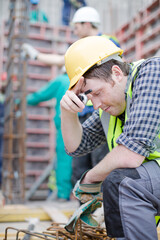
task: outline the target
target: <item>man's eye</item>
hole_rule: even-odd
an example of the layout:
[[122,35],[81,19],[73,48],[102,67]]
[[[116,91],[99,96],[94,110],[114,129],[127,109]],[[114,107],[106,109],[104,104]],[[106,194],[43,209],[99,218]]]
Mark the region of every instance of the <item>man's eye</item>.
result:
[[101,92],[96,92],[95,94],[97,97],[100,93]]

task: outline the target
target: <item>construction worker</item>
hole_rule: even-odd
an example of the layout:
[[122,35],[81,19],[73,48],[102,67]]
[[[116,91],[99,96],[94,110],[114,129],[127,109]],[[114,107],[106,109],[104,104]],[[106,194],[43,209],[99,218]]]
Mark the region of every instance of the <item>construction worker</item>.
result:
[[87,5],[85,1],[86,0],[63,0],[62,15],[62,24],[68,26],[69,26],[71,20],[73,15],[77,9],[78,9]]
[[[109,39],[113,41],[119,48],[119,43],[117,39],[115,37],[108,35],[103,35],[99,32],[100,22],[100,18],[99,14],[96,9],[87,6],[81,8],[76,11],[73,17],[72,22],[74,28],[74,32],[77,37],[82,38],[89,36],[101,35],[107,39]],[[105,144],[96,149],[92,152],[87,154],[80,157],[76,157],[74,156],[72,163],[73,163],[72,168],[73,166],[72,173],[72,182],[74,186],[75,184],[82,174],[85,171],[92,168],[94,166],[105,156],[108,151],[107,143],[103,143]],[[64,55],[52,54],[47,54],[41,53],[34,48],[30,45],[25,43],[22,47],[25,52],[26,50],[26,52],[31,59],[36,59],[46,64],[52,65],[56,65],[60,68],[64,63]],[[79,116],[81,123],[85,121],[92,113],[94,110],[93,105],[89,101],[83,112],[78,114],[80,115]]]
[[[100,21],[100,17],[96,9],[95,9],[91,7],[82,7],[76,11],[74,16],[73,17],[72,22],[74,29],[74,33],[77,37],[81,38],[89,36],[102,35],[99,31]],[[48,54],[40,52],[29,44],[25,42],[22,46],[22,48],[27,54],[30,59],[34,60],[38,60],[48,65],[55,65],[59,67],[60,68],[64,65],[65,61],[64,60],[64,55],[56,54]],[[119,43],[116,37],[110,35],[104,34],[105,37],[110,39],[111,40],[119,47]]]
[[29,19],[31,23],[35,23],[39,22],[48,23],[49,21],[47,16],[46,13],[45,13],[41,10],[39,8],[39,0],[30,0],[31,6],[31,8],[29,12]]
[[[105,222],[108,236],[114,238],[125,240],[140,240],[144,239],[151,240],[158,240],[157,234],[155,216],[160,215],[160,117],[160,57],[155,57],[128,64],[121,59],[123,51],[110,41],[98,36],[93,36],[81,39],[72,44],[65,54],[65,62],[66,70],[70,80],[70,84],[69,89],[63,97],[61,101],[61,121],[62,133],[67,153],[72,157],[81,155],[90,152],[97,147],[107,141],[110,152],[93,168],[84,174],[83,178],[77,182],[74,192],[79,194],[85,201],[87,189],[91,190],[94,199],[94,188],[98,183],[102,183],[103,201]],[[85,106],[77,95],[84,93],[89,90],[88,99],[92,101],[95,110],[92,116],[81,125],[78,118],[78,112],[82,112]]]
[[[99,14],[96,9],[86,6],[88,7],[83,7],[77,10],[73,17],[72,22],[74,26],[74,32],[77,37],[82,38],[89,36],[92,36],[101,35],[108,39],[108,38],[112,40],[117,46],[119,46],[119,42],[118,41],[115,37],[108,35],[103,35],[99,32],[100,22],[100,18]],[[107,154],[108,150],[107,144],[105,143],[104,145],[83,156],[79,157],[74,156],[73,159],[73,169],[72,180],[74,186],[84,171],[90,169],[94,166]],[[91,115],[94,110],[92,103],[91,104],[90,100],[85,108],[79,115],[80,122],[82,123]]]
[[72,23],[74,27],[74,34],[80,38],[83,38],[89,36],[94,36],[98,35],[101,36],[101,35],[109,39],[113,42],[114,42],[119,48],[120,46],[118,39],[114,36],[106,34],[102,34],[99,30],[100,25],[101,21],[100,20],[100,16],[96,9],[92,7],[86,6],[87,7],[83,7],[77,10],[74,15],[72,21]]
[[56,186],[57,190],[57,194],[56,194],[59,201],[65,201],[70,199],[70,197],[72,189],[71,177],[72,173],[72,157],[68,156],[65,151],[64,144],[62,137],[61,129],[60,110],[60,101],[62,97],[65,93],[69,86],[69,79],[65,71],[64,72],[64,73],[58,76],[53,80],[36,92],[32,93],[27,96],[27,104],[30,105],[36,105],[40,103],[40,102],[47,101],[51,99],[56,99],[55,111],[54,122],[56,129],[56,163],[54,160],[54,164],[55,166],[54,171],[51,172],[51,177],[50,175],[48,185],[50,192],[54,192]]

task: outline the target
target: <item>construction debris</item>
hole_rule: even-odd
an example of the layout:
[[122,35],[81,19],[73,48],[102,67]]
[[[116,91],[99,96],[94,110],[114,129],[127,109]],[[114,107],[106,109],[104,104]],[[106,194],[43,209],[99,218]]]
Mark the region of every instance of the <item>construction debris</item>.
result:
[[43,239],[52,240],[50,239],[65,240],[115,240],[115,238],[111,238],[107,236],[107,233],[105,228],[97,227],[91,227],[85,224],[80,220],[79,220],[76,226],[76,229],[74,234],[72,234],[66,231],[64,227],[65,224],[63,223],[51,223],[51,225],[45,232],[41,233],[34,232],[22,229],[11,228],[11,227],[6,228],[5,232],[5,236],[4,240],[7,240],[8,238],[8,234],[9,230],[15,230],[16,232],[16,240],[20,240],[21,239],[20,237],[22,233],[24,233],[28,235]]
[[93,227],[89,226],[81,221],[82,220],[79,220],[76,225],[75,232],[74,234],[70,233],[64,229],[63,224],[53,223],[51,225],[44,234],[50,235],[56,237],[56,239],[61,239],[66,240],[70,239],[71,240],[82,240],[80,239],[86,240],[90,240],[88,239],[95,240],[103,240],[110,239],[114,240],[114,239],[107,236],[106,228],[97,227]]

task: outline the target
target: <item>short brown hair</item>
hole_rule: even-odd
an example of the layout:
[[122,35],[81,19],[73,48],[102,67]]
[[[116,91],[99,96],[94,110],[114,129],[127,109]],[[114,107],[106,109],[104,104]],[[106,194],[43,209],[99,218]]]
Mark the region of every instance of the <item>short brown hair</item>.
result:
[[102,65],[97,66],[97,65],[92,67],[83,75],[85,80],[85,78],[89,78],[88,79],[94,78],[105,79],[103,80],[107,81],[111,79],[112,67],[114,65],[118,65],[119,67],[122,71],[125,76],[127,76],[129,73],[129,68],[130,68],[128,63],[124,62],[122,62],[112,59],[107,62],[102,64]]

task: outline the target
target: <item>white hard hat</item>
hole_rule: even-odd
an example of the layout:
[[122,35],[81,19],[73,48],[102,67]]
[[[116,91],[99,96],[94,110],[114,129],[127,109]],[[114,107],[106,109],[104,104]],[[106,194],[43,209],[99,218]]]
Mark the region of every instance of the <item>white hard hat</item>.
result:
[[66,73],[66,70],[65,65],[61,67],[61,71],[63,75],[64,74]]
[[91,7],[82,7],[78,9],[75,13],[72,20],[73,23],[88,22],[94,23],[96,24],[100,24],[100,18],[99,14],[96,9],[95,9]]

